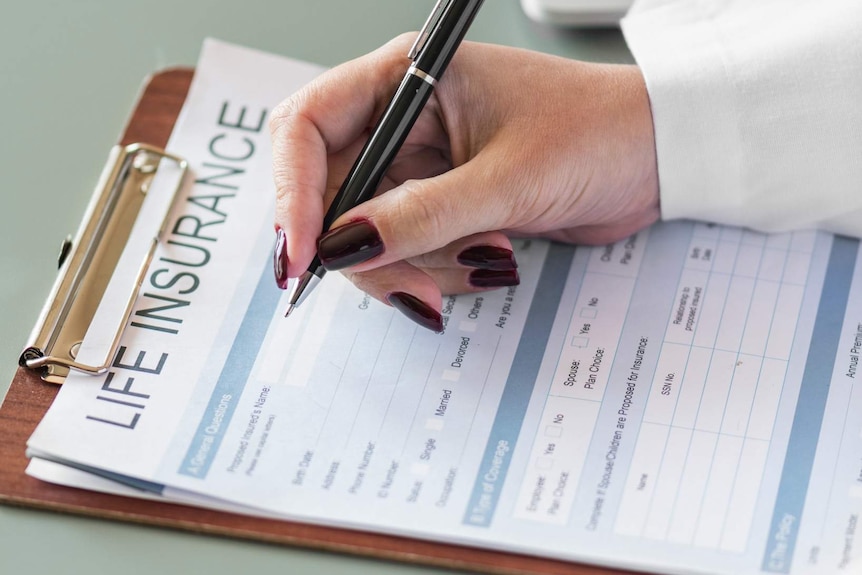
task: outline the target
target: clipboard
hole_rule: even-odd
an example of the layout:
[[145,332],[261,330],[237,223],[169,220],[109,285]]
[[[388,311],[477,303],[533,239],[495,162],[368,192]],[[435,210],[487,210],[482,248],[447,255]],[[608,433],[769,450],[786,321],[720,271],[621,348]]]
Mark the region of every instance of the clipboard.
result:
[[[621,575],[625,572],[530,556],[346,529],[246,516],[196,507],[104,494],[47,483],[26,475],[25,444],[56,395],[65,367],[58,362],[60,369],[36,362],[40,372],[19,365],[0,411],[0,428],[3,432],[0,442],[0,503],[37,508],[229,537],[457,569],[499,574],[528,573],[570,575]],[[123,132],[106,172],[122,175],[122,167],[144,168],[139,175],[147,176],[152,165],[163,157],[181,163],[183,159],[158,151],[166,145],[191,83],[193,69],[179,68],[156,73],[149,78]],[[51,315],[50,309],[65,292],[55,284],[34,334],[45,324],[45,338],[54,339],[56,327],[65,322]],[[37,345],[22,354],[22,361],[47,355]],[[89,208],[81,229],[85,229],[96,212]],[[136,181],[132,176],[131,187],[146,185],[147,177]],[[86,250],[78,255],[86,264],[93,253]],[[60,259],[66,267],[75,256],[68,253]],[[93,240],[91,250],[98,249],[99,241]]]

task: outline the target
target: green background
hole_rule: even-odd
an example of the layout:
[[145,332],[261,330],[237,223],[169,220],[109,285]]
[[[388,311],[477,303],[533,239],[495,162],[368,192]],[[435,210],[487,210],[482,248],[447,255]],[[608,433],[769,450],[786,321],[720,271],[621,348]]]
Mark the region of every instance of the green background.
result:
[[[366,53],[402,32],[419,29],[433,6],[433,0],[305,0],[261,1],[190,0],[134,2],[127,0],[4,1],[0,10],[0,187],[2,198],[0,234],[2,318],[0,393],[4,393],[13,375],[19,353],[53,281],[60,242],[75,231],[111,145],[115,143],[146,75],[165,67],[194,65],[203,39],[209,36],[329,66]],[[184,533],[0,506],[0,573],[106,574],[193,573],[435,573],[436,569]],[[561,30],[529,21],[516,0],[487,0],[467,37],[472,40],[513,45],[586,60],[628,62],[632,61],[618,31]]]

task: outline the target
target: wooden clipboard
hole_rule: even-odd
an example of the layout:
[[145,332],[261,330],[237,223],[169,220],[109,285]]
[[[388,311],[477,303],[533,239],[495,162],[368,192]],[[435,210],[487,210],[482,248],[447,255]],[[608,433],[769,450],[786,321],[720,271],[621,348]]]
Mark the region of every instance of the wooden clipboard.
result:
[[[52,402],[59,388],[42,380],[37,373],[19,366],[0,411],[0,503],[25,506],[224,536],[458,569],[501,574],[620,575],[624,572],[528,556],[358,531],[252,517],[186,506],[104,494],[56,485],[38,480],[24,474],[28,461],[25,455],[26,442]],[[119,144],[144,143],[159,147],[166,145],[187,93],[193,76],[192,69],[173,69],[155,74],[149,79],[121,137]]]

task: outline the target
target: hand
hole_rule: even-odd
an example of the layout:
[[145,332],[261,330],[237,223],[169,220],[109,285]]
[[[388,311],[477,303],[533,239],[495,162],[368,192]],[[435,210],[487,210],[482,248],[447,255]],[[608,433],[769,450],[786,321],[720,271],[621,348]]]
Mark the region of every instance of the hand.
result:
[[420,324],[439,331],[441,293],[469,292],[518,283],[518,275],[507,234],[539,236],[565,242],[596,244],[614,242],[654,222],[660,214],[652,117],[643,78],[636,66],[590,64],[508,47],[465,42],[460,47],[387,174],[376,197],[343,214],[318,241],[324,213],[409,64],[405,55],[415,35],[403,35],[370,54],[332,69],[276,108],[271,119],[276,190],[277,281],[284,288],[288,278],[303,274],[317,251],[327,269],[342,269],[359,289],[398,308]]

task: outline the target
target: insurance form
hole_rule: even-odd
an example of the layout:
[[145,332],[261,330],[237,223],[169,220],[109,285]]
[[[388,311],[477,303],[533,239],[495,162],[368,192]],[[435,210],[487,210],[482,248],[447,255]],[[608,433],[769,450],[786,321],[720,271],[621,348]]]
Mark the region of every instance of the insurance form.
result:
[[[731,574],[860,572],[862,543],[857,524],[862,508],[862,394],[855,386],[862,341],[862,266],[858,241],[809,231],[773,235],[692,222],[662,223],[609,246],[580,247],[517,239],[521,286],[442,299],[445,333],[433,334],[365,295],[337,274],[329,274],[304,305],[284,320],[284,293],[275,288],[270,262],[273,191],[267,115],[278,102],[320,72],[316,67],[209,40],[169,148],[188,158],[195,174],[176,206],[111,369],[104,378],[72,375],[30,441],[31,474],[46,480],[259,514],[653,572]],[[170,189],[156,181],[150,195]]]

